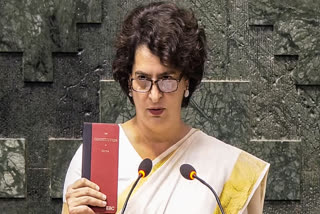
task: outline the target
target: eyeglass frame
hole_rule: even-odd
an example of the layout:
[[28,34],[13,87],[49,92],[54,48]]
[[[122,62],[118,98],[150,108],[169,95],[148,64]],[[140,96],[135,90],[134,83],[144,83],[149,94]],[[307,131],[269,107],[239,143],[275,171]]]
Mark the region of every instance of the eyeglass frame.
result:
[[139,79],[131,78],[130,77],[131,89],[134,91],[140,93],[146,93],[150,92],[154,84],[155,84],[160,92],[165,93],[171,93],[177,91],[179,87],[179,84],[182,79],[184,75],[181,72],[179,79],[172,78],[169,80],[173,80],[177,81],[177,86],[175,90],[173,91],[167,92],[163,92],[159,87],[158,82],[162,80],[162,81],[167,79],[161,78],[160,78],[156,80],[146,78],[145,80],[146,80],[152,83],[148,91],[138,91],[134,89],[133,89],[132,85],[132,81],[134,80],[138,80]]

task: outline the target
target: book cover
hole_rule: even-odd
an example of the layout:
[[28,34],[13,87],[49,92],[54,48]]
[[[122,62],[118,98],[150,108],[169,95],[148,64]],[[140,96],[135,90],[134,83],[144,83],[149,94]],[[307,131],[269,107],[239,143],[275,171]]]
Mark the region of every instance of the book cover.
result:
[[100,187],[100,191],[107,196],[107,206],[103,208],[99,207],[91,207],[95,212],[104,213],[116,213],[117,209],[117,200],[118,178],[118,167],[119,145],[119,127],[117,124],[97,123],[84,123],[83,136],[83,151],[82,172],[82,176],[90,180],[95,183]]

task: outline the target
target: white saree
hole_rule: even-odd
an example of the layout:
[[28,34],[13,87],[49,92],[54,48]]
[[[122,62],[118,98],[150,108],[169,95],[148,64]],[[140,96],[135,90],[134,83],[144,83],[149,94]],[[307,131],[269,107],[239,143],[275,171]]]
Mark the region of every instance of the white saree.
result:
[[[211,185],[218,194],[226,214],[246,214],[247,206],[257,189],[261,188],[260,199],[263,205],[267,174],[269,168],[269,164],[239,149],[224,143],[206,134],[199,130],[191,129],[189,133],[182,139],[158,157],[153,160],[153,168],[149,176],[140,180],[129,200],[125,213],[130,214],[193,214],[197,213],[206,214],[219,214],[220,212],[213,194],[208,188],[196,180],[187,180],[180,175],[180,166],[185,163],[191,164],[197,170],[197,175]],[[138,166],[142,159],[134,150],[120,125],[119,171],[118,188],[118,213],[121,213],[123,204],[131,187],[137,176],[137,172]],[[81,177],[81,146],[73,159],[69,167],[65,182],[64,193],[64,201],[67,186]]]
[[[257,188],[261,185],[262,190],[261,201],[264,197],[266,176],[269,168],[269,164],[239,149],[226,144],[214,138],[209,136],[198,130],[192,129],[185,137],[153,161],[153,169],[149,176],[141,180],[130,199],[126,211],[127,214],[161,214],[165,213],[170,214],[178,213],[191,214],[199,213],[204,214],[216,214],[220,213],[216,200],[211,191],[197,180],[187,180],[180,175],[180,166],[185,163],[191,164],[197,171],[197,175],[211,185],[220,197],[222,205],[226,214],[239,214],[246,213],[247,206]],[[124,201],[131,186],[130,186],[119,196],[118,211],[120,213]]]

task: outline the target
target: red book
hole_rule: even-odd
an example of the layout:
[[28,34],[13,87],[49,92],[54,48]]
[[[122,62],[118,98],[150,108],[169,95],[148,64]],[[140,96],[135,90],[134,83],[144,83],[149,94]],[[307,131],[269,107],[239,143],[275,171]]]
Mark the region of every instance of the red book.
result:
[[118,178],[118,167],[119,145],[119,127],[117,124],[95,123],[84,123],[83,138],[83,142],[82,177],[86,178],[97,184],[100,188],[100,191],[107,196],[107,206],[102,208],[103,207],[91,207],[95,212],[102,213],[116,213],[117,209],[117,200]]

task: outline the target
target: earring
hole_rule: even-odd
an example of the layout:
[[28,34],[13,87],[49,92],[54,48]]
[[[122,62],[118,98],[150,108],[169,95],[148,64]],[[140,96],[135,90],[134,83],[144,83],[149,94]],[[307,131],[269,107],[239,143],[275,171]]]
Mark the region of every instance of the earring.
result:
[[189,95],[189,90],[187,88],[184,92],[184,96],[186,99]]
[[128,96],[131,97],[132,97],[132,91],[129,91]]

